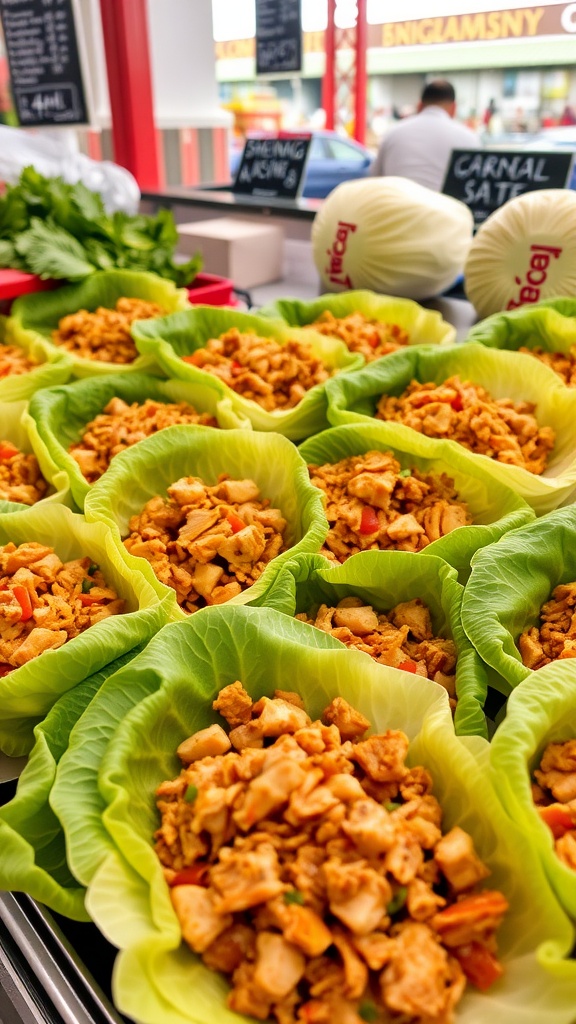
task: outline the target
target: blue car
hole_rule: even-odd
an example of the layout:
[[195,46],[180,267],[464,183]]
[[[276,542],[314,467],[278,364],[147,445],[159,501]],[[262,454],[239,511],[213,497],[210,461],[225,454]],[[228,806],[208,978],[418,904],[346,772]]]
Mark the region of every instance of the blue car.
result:
[[576,126],[560,126],[548,129],[543,129],[541,133],[533,138],[530,142],[526,144],[525,148],[534,150],[561,151],[571,153],[575,155],[575,159],[572,167],[571,179],[568,183],[568,188],[576,190]]
[[[333,131],[312,131],[312,140],[302,193],[303,198],[324,198],[338,185],[347,180],[367,177],[374,156],[368,149],[357,142]],[[231,177],[235,177],[242,155],[242,149],[232,153],[230,164]]]

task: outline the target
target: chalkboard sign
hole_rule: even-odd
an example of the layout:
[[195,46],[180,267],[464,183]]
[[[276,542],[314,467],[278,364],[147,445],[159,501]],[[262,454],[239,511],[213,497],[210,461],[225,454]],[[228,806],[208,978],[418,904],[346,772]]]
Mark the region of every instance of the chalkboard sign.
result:
[[555,188],[564,188],[570,180],[573,157],[572,153],[518,150],[467,150],[457,149],[452,152],[442,191],[446,194],[462,201],[472,210],[476,228],[493,212],[507,201],[527,191]]
[[256,74],[265,74],[300,71],[302,66],[302,32],[300,0],[256,0]]
[[0,0],[0,11],[14,102],[20,124],[25,127],[88,123],[88,115],[71,0]]
[[250,139],[246,141],[240,164],[231,191],[262,197],[294,199],[299,195],[302,185],[311,142],[311,136],[301,137],[290,136],[270,138]]

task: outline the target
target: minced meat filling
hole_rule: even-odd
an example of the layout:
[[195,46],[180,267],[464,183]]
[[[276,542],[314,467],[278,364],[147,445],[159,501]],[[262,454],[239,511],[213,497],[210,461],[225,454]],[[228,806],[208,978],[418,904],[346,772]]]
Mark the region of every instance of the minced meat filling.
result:
[[517,350],[521,353],[528,354],[537,358],[559,375],[567,386],[576,387],[576,345],[570,347],[569,353],[555,352],[550,352],[538,347],[533,348],[521,347]]
[[286,548],[284,537],[287,524],[280,510],[270,507],[270,502],[261,497],[258,485],[251,479],[235,480],[222,473],[216,485],[207,485],[198,477],[183,477],[167,489],[168,499],[158,496],[151,499],[140,513],[130,519],[130,536],[123,542],[132,555],[147,558],[160,582],[175,589],[179,605],[187,612],[193,612],[207,605],[220,604],[236,596],[255,582],[272,559]]
[[412,382],[400,397],[381,396],[375,418],[400,422],[430,437],[454,440],[475,454],[482,454],[502,463],[521,467],[536,475],[543,473],[555,441],[555,433],[550,426],[540,427],[534,415],[535,404],[526,402],[515,403],[509,399],[494,400],[483,387],[453,376],[441,384]]
[[298,694],[282,691],[253,703],[239,681],[223,688],[213,706],[231,726],[229,734],[217,723],[190,736],[177,749],[184,766],[178,778],[161,783],[156,795],[162,822],[154,838],[184,940],[209,968],[228,974],[232,986],[226,1002],[231,1010],[265,1020],[272,1016],[281,1024],[326,1024],[398,1018],[413,1024],[449,1024],[468,981],[484,991],[503,974],[494,937],[509,905],[500,891],[480,889],[490,872],[475,853],[472,838],[457,825],[443,834],[441,806],[432,794],[433,779],[423,766],[407,767],[408,737],[396,729],[362,739],[371,723],[339,696],[332,701],[319,721],[311,721]]
[[408,344],[410,336],[405,329],[396,324],[387,323],[365,317],[362,313],[357,311],[338,319],[326,309],[316,321],[312,322],[309,326],[318,332],[331,337],[337,337],[345,343],[350,351],[361,353],[368,363],[389,354]]
[[104,408],[102,413],[86,425],[79,441],[71,445],[68,450],[78,464],[83,475],[89,483],[95,482],[107,469],[112,458],[120,452],[153,434],[174,424],[196,424],[217,427],[217,420],[208,413],[199,413],[187,403],[165,403],[148,399],[142,403],[135,402],[130,405],[118,397],[114,397]]
[[28,542],[17,545],[10,543],[0,548],[0,674],[4,675],[12,669],[20,667],[45,651],[57,649],[99,621],[124,611],[125,602],[107,584],[98,566],[88,556],[63,563],[52,547],[35,542]]
[[267,411],[283,410],[295,407],[312,387],[327,380],[332,373],[315,354],[311,346],[299,340],[293,339],[281,344],[271,338],[248,333],[242,333],[236,328],[232,328],[217,339],[210,339],[204,347],[198,349],[191,355],[183,357],[184,361],[196,366],[216,376],[237,393],[255,402]]
[[546,823],[552,832],[557,855],[566,866],[576,871],[576,739],[572,738],[564,742],[551,743],[546,747],[539,766],[534,772],[534,780],[532,788],[533,797],[542,820]]
[[130,332],[132,322],[139,319],[147,319],[165,315],[165,311],[159,304],[136,298],[123,297],[118,299],[114,309],[99,307],[93,312],[82,309],[61,319],[57,329],[51,333],[54,343],[78,357],[119,364],[131,363],[137,357],[138,353]]
[[544,604],[540,610],[540,625],[532,627],[522,633],[517,642],[522,658],[523,664],[532,669],[536,670],[557,659],[576,658],[576,582],[558,585],[553,591],[550,600]]
[[41,500],[46,494],[48,485],[41,473],[37,459],[34,455],[21,452],[17,447],[7,440],[0,440],[0,499],[28,505],[32,505]]
[[9,376],[25,374],[35,369],[39,364],[33,359],[22,349],[16,346],[2,344],[0,347],[0,379]]
[[423,474],[416,469],[403,470],[391,452],[373,450],[361,455],[344,458],[338,462],[309,467],[311,482],[325,493],[326,513],[330,526],[322,553],[332,560],[342,562],[358,551],[391,549],[421,551],[431,542],[462,526],[472,523],[466,504],[458,499],[453,480],[445,474]]
[[315,614],[299,613],[296,617],[330,634],[348,646],[364,652],[380,663],[414,673],[433,680],[446,687],[451,698],[455,699],[455,673],[457,654],[453,640],[434,637],[429,608],[418,598],[398,604],[385,614],[364,603],[360,598],[352,596],[343,599],[335,606],[321,604]]

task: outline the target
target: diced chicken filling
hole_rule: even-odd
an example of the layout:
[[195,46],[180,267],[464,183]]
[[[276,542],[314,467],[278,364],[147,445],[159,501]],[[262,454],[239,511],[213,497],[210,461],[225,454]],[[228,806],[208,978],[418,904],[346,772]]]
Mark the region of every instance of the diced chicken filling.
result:
[[442,809],[432,793],[432,778],[423,766],[407,766],[408,737],[396,730],[363,738],[371,723],[342,698],[335,698],[318,721],[310,721],[298,695],[281,690],[254,703],[239,681],[223,688],[213,706],[232,727],[229,736],[216,724],[186,739],[179,749],[184,766],[178,778],[163,782],[156,792],[161,821],[154,840],[186,943],[210,968],[226,973],[232,986],[226,1003],[236,1012],[284,1024],[360,1024],[364,1020],[401,1020],[411,1024],[450,1024],[468,980],[483,991],[501,976],[503,969],[497,957],[496,932],[509,905],[500,891],[480,889],[489,872],[477,855],[471,837],[457,826],[442,834]]
[[532,787],[533,796],[540,815],[552,832],[556,852],[561,861],[569,868],[576,871],[576,737],[562,742],[549,743],[542,756],[539,767],[533,774],[535,780]]
[[331,634],[347,646],[364,652],[380,663],[420,675],[438,682],[448,690],[453,706],[455,706],[455,675],[457,656],[456,646],[452,640],[434,637],[429,609],[419,598],[398,604],[386,613],[379,612],[359,598],[352,596],[342,599],[334,608],[322,603],[314,614],[300,613],[295,617]]
[[286,549],[287,522],[279,509],[270,507],[269,500],[262,498],[257,484],[251,479],[235,480],[222,473],[216,485],[209,485],[197,477],[183,477],[167,489],[168,498],[154,497],[130,521],[130,534],[123,542],[132,555],[147,558],[160,581],[175,590],[179,605],[189,613],[207,605],[221,604],[240,594],[257,580],[271,560]]
[[216,339],[210,339],[204,347],[198,349],[191,355],[183,357],[184,361],[218,377],[229,387],[242,396],[255,402],[267,411],[285,410],[295,407],[311,388],[326,381],[333,371],[323,364],[310,345],[297,339],[290,339],[282,345],[274,339],[241,332],[236,328],[232,328]]
[[32,506],[46,495],[48,485],[41,473],[37,459],[34,455],[21,452],[17,447],[7,440],[0,440],[0,499]]
[[522,346],[518,350],[519,352],[533,356],[537,358],[561,377],[566,385],[572,387],[576,387],[576,345],[572,345],[568,353],[556,352],[550,352],[538,347],[530,348]]
[[552,592],[551,599],[540,608],[539,625],[528,628],[519,636],[518,645],[524,665],[536,671],[556,659],[576,658],[576,582],[558,585]]
[[135,402],[130,405],[118,397],[113,397],[96,418],[87,424],[80,439],[69,447],[69,451],[78,464],[83,475],[89,483],[93,483],[105,472],[114,456],[147,437],[165,428],[178,424],[195,424],[217,427],[217,420],[208,413],[199,413],[188,403],[169,403],[148,399],[141,403]]
[[38,365],[37,361],[33,359],[22,349],[16,346],[5,344],[0,344],[0,379],[5,377],[24,374],[34,370]]
[[55,344],[81,358],[120,364],[130,363],[137,357],[138,353],[130,332],[132,321],[163,316],[166,311],[156,303],[136,298],[121,297],[117,301],[114,309],[100,307],[92,312],[82,309],[61,319],[57,330],[52,332],[52,338]]
[[0,676],[21,666],[46,651],[55,650],[104,618],[124,612],[125,603],[106,582],[99,567],[88,557],[62,562],[52,547],[35,542],[28,542],[17,545],[10,543],[0,548]]
[[482,454],[504,464],[518,466],[536,475],[544,473],[555,442],[555,431],[549,426],[540,427],[534,414],[536,406],[528,402],[515,403],[509,399],[494,400],[484,388],[469,381],[463,381],[456,375],[439,385],[431,382],[423,383],[413,380],[405,392],[398,397],[383,395],[378,404],[376,419],[400,422],[430,437],[454,440],[475,454]]
[[409,334],[405,329],[396,324],[384,322],[369,318],[357,311],[340,318],[335,317],[330,311],[326,310],[309,326],[319,333],[341,339],[352,352],[360,352],[368,363],[396,351],[409,343]]
[[324,492],[326,514],[330,527],[321,553],[331,560],[343,563],[350,556],[361,551],[394,549],[419,552],[434,541],[458,528],[473,523],[466,504],[459,499],[452,479],[445,474],[424,474],[415,468],[403,470],[391,452],[373,450],[361,455],[347,457],[337,462],[308,466],[312,483]]

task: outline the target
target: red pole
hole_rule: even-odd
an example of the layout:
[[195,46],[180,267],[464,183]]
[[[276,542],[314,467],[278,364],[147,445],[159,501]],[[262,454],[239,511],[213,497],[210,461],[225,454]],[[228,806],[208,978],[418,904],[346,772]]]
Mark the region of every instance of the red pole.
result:
[[355,90],[354,113],[354,138],[364,145],[366,137],[367,78],[367,67],[366,63],[367,39],[366,0],[357,0],[358,17],[356,26],[355,55]]
[[160,165],[154,116],[149,50],[146,0],[100,0],[112,119],[112,129],[115,161],[134,175],[141,189],[153,190],[160,187]]
[[324,38],[325,58],[325,71],[322,83],[322,106],[326,115],[325,127],[331,130],[335,128],[335,94],[336,72],[335,66],[336,56],[335,23],[335,16],[336,0],[328,0],[327,25]]

